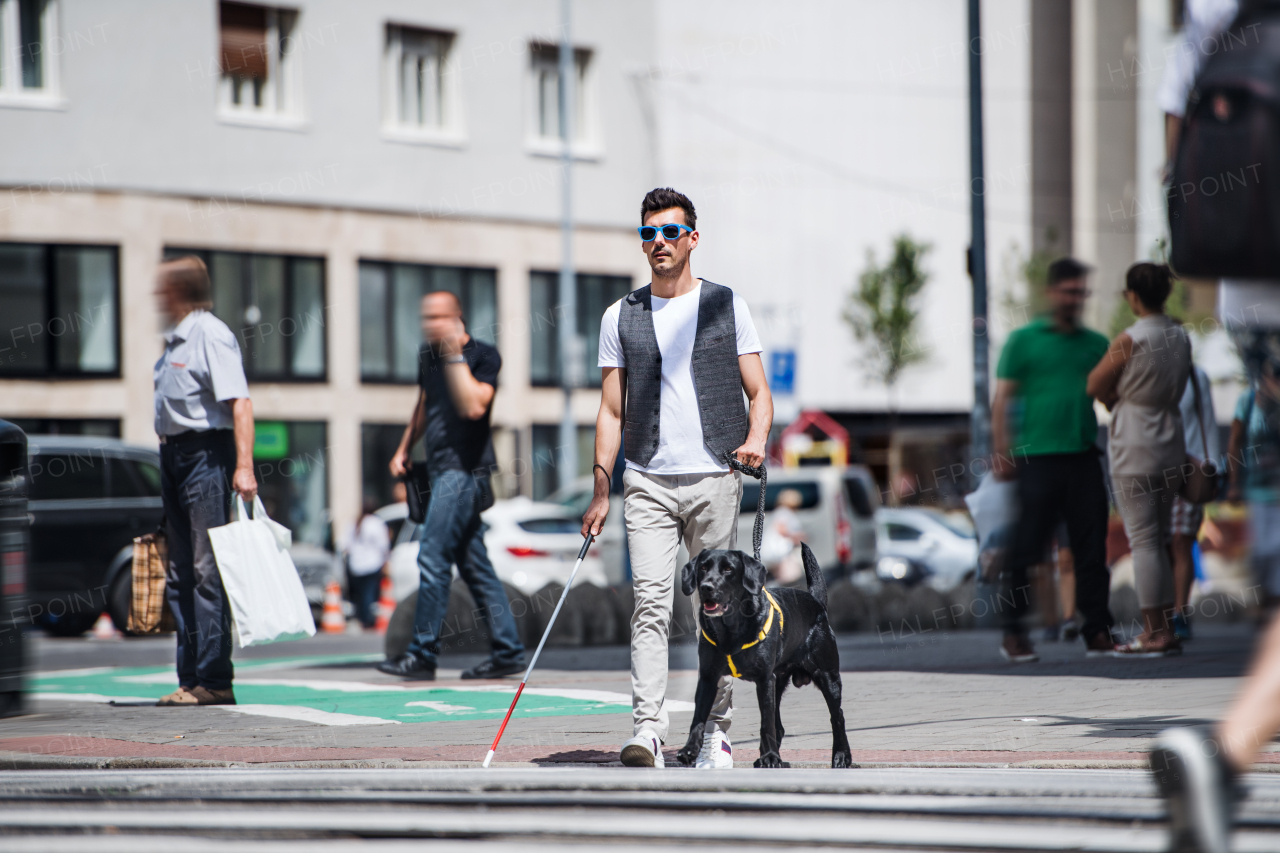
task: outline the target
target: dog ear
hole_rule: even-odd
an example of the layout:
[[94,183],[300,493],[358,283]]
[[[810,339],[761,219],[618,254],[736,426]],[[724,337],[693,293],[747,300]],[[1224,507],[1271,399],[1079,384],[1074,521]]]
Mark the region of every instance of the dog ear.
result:
[[759,594],[768,578],[767,568],[759,561],[744,553],[740,553],[739,557],[742,564],[742,580],[743,586],[748,593],[754,596]]
[[681,570],[681,588],[684,595],[688,596],[693,594],[695,590],[696,580],[696,569],[697,557],[688,561]]

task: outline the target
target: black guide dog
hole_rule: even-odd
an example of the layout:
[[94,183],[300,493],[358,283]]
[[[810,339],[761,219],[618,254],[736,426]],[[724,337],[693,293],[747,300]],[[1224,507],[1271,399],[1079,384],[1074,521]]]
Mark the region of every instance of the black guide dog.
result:
[[798,688],[813,682],[822,693],[830,713],[833,736],[832,768],[845,768],[853,766],[841,704],[842,689],[837,645],[826,614],[826,582],[808,545],[801,546],[809,592],[784,587],[766,591],[767,569],[757,560],[737,550],[705,550],[682,568],[682,591],[689,596],[696,590],[700,599],[699,674],[693,720],[688,740],[677,756],[682,765],[691,766],[696,761],[719,679],[727,674],[755,683],[760,710],[760,755],[754,767],[787,767],[778,754],[784,732],[779,712],[782,695],[789,679]]

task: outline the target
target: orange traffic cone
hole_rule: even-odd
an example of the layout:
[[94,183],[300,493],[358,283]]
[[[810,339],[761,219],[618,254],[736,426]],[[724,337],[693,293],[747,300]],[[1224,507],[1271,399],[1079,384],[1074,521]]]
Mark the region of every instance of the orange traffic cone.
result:
[[104,612],[95,623],[92,630],[92,634],[95,639],[114,639],[122,636],[116,628],[110,616]]
[[323,614],[321,622],[321,629],[327,633],[341,633],[345,631],[346,623],[342,610],[341,590],[337,581],[331,581],[326,587]]
[[389,576],[384,575],[381,581],[381,588],[380,599],[377,605],[377,610],[375,626],[375,631],[379,634],[385,634],[396,605],[392,591],[392,582]]

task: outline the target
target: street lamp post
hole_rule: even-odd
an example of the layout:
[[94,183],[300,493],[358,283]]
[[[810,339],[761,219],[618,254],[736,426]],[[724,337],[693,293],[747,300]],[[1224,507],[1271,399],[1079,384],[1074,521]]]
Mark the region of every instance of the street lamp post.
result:
[[562,210],[561,233],[562,251],[559,285],[560,317],[557,325],[563,395],[563,410],[559,433],[558,473],[557,486],[562,489],[573,483],[577,473],[577,429],[572,407],[573,390],[582,384],[582,345],[577,330],[577,312],[576,285],[573,264],[572,152],[574,88],[574,58],[571,34],[571,0],[561,0],[561,34],[558,62],[559,131],[562,144]]
[[983,50],[980,28],[980,0],[968,0],[970,145],[971,242],[969,256],[969,270],[972,282],[973,316],[972,340],[973,344],[973,380],[974,398],[971,419],[971,450],[974,459],[989,457],[991,452],[988,333],[988,320],[985,230],[985,181],[984,174],[981,58]]

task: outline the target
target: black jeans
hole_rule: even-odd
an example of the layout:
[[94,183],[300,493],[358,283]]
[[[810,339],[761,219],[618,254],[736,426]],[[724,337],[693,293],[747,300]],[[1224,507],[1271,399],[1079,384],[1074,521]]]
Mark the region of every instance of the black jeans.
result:
[[348,597],[354,608],[356,616],[364,628],[369,629],[374,627],[376,623],[376,606],[379,596],[383,576],[381,570],[362,575],[357,575],[348,571]]
[[1023,633],[1022,619],[1030,607],[1030,588],[1027,576],[1028,568],[1043,561],[1050,538],[1060,520],[1065,520],[1074,562],[1076,579],[1076,608],[1083,617],[1082,635],[1087,638],[1100,631],[1108,631],[1113,623],[1109,608],[1110,575],[1106,562],[1106,544],[1109,508],[1109,500],[1099,452],[1092,450],[1081,453],[1028,456],[1018,462],[1018,488],[1021,504],[1019,521],[1005,563],[1000,603],[1005,634]]
[[232,430],[216,430],[179,442],[161,444],[161,481],[168,543],[167,600],[175,618],[177,633],[177,672],[180,685],[189,689],[199,685],[215,691],[230,688],[233,680],[231,622],[231,611],[211,547],[208,530],[229,523],[232,478],[235,464],[235,448]]

